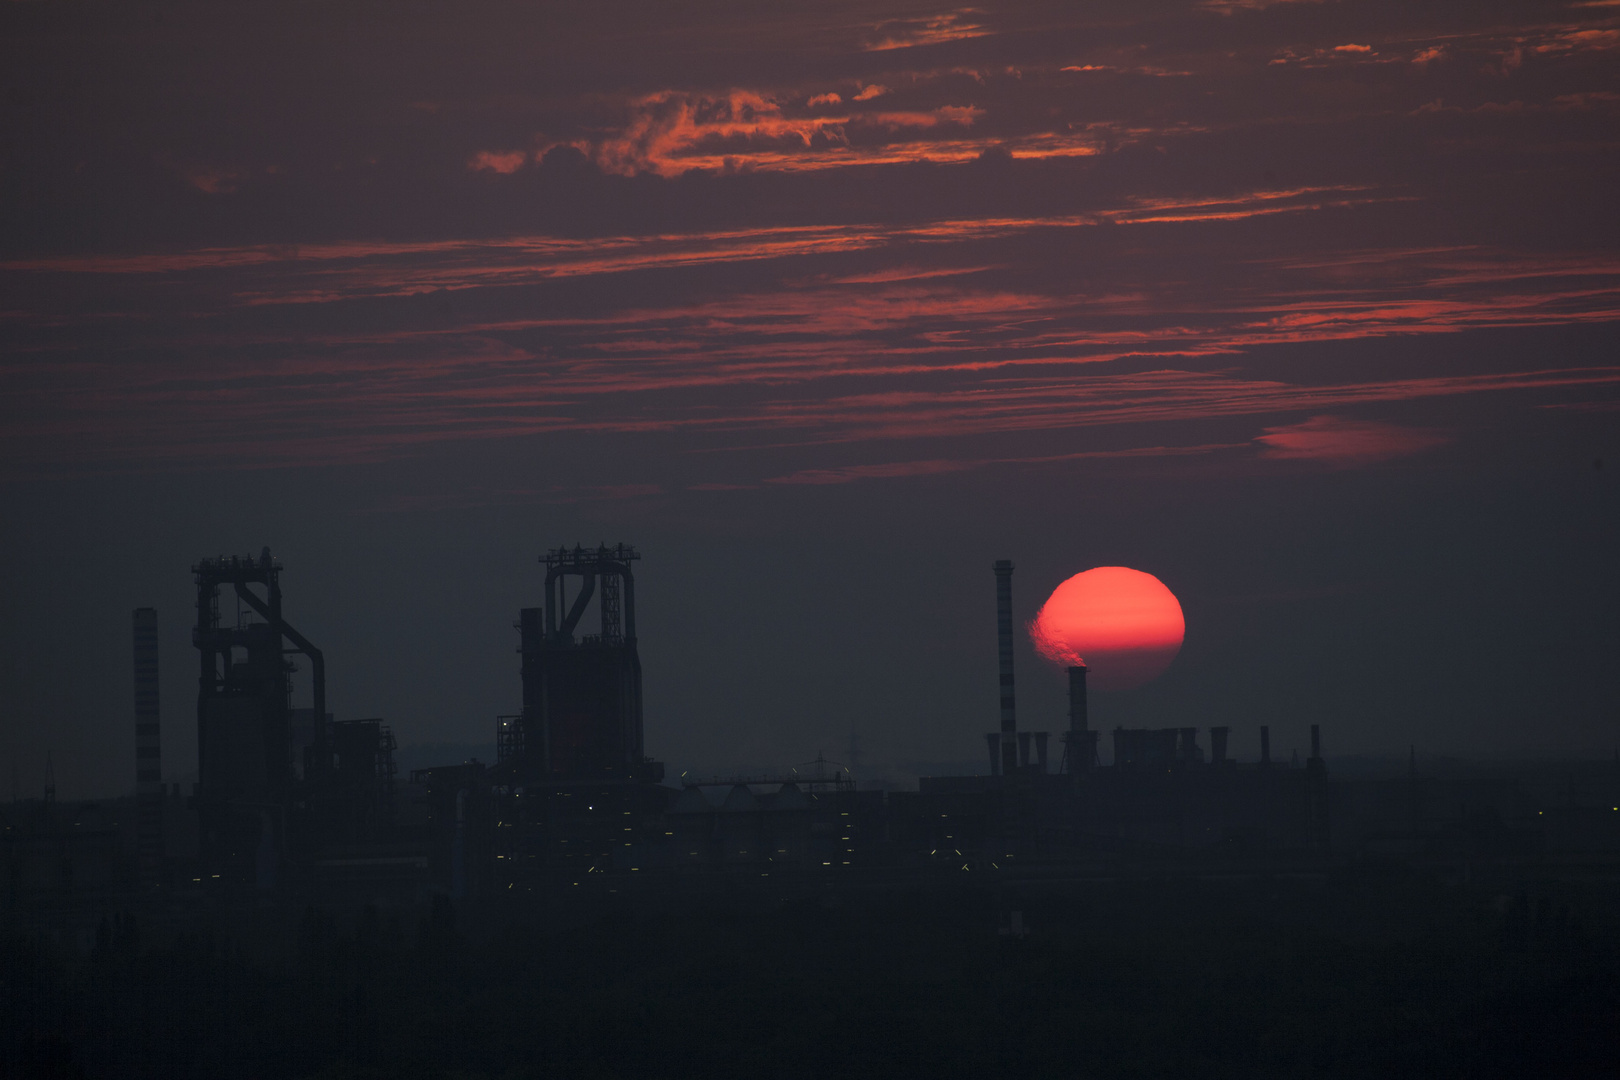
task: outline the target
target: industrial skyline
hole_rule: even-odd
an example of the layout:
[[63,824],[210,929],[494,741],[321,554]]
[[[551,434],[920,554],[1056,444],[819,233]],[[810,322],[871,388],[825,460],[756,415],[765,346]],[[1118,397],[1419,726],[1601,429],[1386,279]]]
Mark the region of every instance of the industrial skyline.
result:
[[[1020,726],[1016,707],[1012,560],[993,562],[999,726],[985,735],[986,767],[918,777],[913,785],[856,775],[850,764],[826,760],[726,777],[711,769],[671,778],[644,744],[634,545],[576,545],[546,549],[543,604],[518,611],[522,711],[493,719],[494,755],[444,759],[400,773],[396,738],[383,718],[343,719],[326,711],[326,655],[287,616],[279,560],[270,552],[204,558],[195,563],[196,757],[163,771],[155,609],[132,612],[134,829],[119,831],[122,799],[58,807],[51,788],[39,802],[15,803],[3,837],[9,909],[61,893],[103,902],[124,894],[160,911],[197,901],[417,905],[430,896],[483,904],[517,889],[546,895],[591,875],[754,875],[801,886],[819,874],[892,888],[945,870],[1072,872],[1075,861],[1117,851],[1262,857],[1289,863],[1352,855],[1392,833],[1452,845],[1450,818],[1391,800],[1386,781],[1330,784],[1317,724],[1311,725],[1309,759],[1272,762],[1267,725],[1260,728],[1260,760],[1242,764],[1228,754],[1230,727],[1210,727],[1206,752],[1197,726],[1114,727],[1106,763],[1090,721],[1086,661],[1067,664],[1068,721],[1057,760],[1049,759],[1050,731]],[[1125,570],[1065,613],[1067,632],[1106,646],[1093,659],[1105,677],[1159,654],[1163,638],[1141,629],[1164,611],[1164,587]],[[1518,838],[1497,855],[1531,842],[1524,793],[1505,779],[1488,796]],[[293,687],[301,662],[310,668],[310,706],[300,708]]]
[[[37,792],[50,754],[63,793],[106,796],[128,788],[127,617],[155,607],[165,654],[188,648],[184,568],[199,558],[269,546],[297,567],[301,628],[345,674],[328,688],[335,717],[386,717],[403,746],[485,746],[490,716],[518,713],[503,613],[529,582],[536,545],[634,538],[667,568],[646,587],[644,735],[670,766],[780,767],[859,738],[866,762],[904,773],[980,761],[997,690],[983,681],[985,603],[973,569],[1006,557],[1020,566],[1019,625],[1059,583],[1092,566],[1129,566],[1160,579],[1186,608],[1187,637],[1169,671],[1137,692],[1095,695],[1098,725],[1271,727],[1279,754],[1305,752],[1311,723],[1331,729],[1333,755],[1599,756],[1619,742],[1616,366],[1620,300],[1613,137],[1620,82],[1620,9],[1596,3],[1004,3],[967,9],[836,3],[765,18],[706,3],[588,8],[428,0],[384,16],[365,3],[188,9],[75,0],[0,9],[11,146],[0,180],[0,559],[0,767]],[[1018,639],[1019,709],[1035,730],[1063,730],[1066,678]],[[190,693],[172,663],[159,672],[165,711]]]
[[0,1073],[21,1078],[603,1077],[928,1076],[1592,1077],[1620,1058],[1620,14],[1620,0],[827,0],[797,5],[671,0],[20,0],[0,3],[0,776]]

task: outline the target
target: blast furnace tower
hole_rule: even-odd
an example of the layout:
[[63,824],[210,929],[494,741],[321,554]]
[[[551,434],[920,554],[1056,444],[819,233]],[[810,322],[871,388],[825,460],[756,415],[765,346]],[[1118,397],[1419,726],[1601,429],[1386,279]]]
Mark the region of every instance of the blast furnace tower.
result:
[[[313,743],[301,767],[311,781],[329,759],[327,750],[324,655],[283,618],[279,575],[282,568],[265,547],[260,556],[224,556],[202,560],[192,567],[197,588],[196,624],[192,638],[200,657],[198,712],[199,779],[197,793],[202,858],[209,870],[229,880],[267,887],[276,883],[294,809],[295,753],[289,718],[290,672],[285,653],[302,653],[311,664],[314,688]],[[230,587],[239,601],[264,621],[249,621],[246,611],[234,624],[221,624],[220,588]],[[249,587],[263,586],[263,598]]]
[[[547,569],[544,607],[523,609],[520,614],[523,702],[518,745],[507,745],[505,756],[518,758],[520,772],[532,780],[581,781],[646,779],[653,766],[643,755],[641,668],[637,651],[632,563],[641,558],[632,546],[621,544],[590,549],[558,547],[541,557]],[[594,598],[600,618],[597,634],[578,633]],[[578,582],[571,599],[567,594],[570,578]]]

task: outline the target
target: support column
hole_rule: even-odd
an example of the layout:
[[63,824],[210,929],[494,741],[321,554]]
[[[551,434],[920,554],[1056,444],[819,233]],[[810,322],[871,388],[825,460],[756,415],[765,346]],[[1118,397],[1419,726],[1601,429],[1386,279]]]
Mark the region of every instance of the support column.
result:
[[1007,774],[1014,772],[1018,760],[1013,665],[1013,630],[1011,580],[1014,566],[1010,560],[1000,560],[993,565],[996,579],[999,686],[1002,773]]
[[159,640],[156,610],[152,608],[138,608],[133,611],[134,700],[136,759],[136,843],[139,874],[143,885],[153,888],[160,883],[163,854],[163,787],[161,773],[159,682]]

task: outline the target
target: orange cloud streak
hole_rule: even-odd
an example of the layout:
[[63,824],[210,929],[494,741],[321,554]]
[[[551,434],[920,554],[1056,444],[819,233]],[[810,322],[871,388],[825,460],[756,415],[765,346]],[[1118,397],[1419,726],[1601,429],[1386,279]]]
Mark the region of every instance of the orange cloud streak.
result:
[[1309,459],[1344,465],[1366,464],[1410,455],[1450,441],[1448,437],[1435,432],[1413,429],[1375,421],[1349,420],[1321,414],[1297,424],[1269,428],[1254,440],[1265,447],[1266,456],[1283,459]]

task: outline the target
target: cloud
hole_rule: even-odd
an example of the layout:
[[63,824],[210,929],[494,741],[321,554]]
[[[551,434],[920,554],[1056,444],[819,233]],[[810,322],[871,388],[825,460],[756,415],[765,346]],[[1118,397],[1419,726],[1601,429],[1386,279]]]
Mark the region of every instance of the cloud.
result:
[[244,177],[244,173],[237,169],[209,167],[181,168],[180,174],[187,184],[197,191],[210,195],[228,193],[237,190],[239,183]]
[[1255,12],[1279,5],[1299,3],[1321,3],[1323,0],[1201,0],[1198,7],[1228,16],[1241,12]]
[[968,126],[984,115],[984,110],[969,106],[945,106],[929,112],[909,111],[884,112],[864,115],[858,118],[860,123],[878,126],[894,130],[902,128],[931,128],[942,123],[950,123]]
[[1561,28],[1535,44],[1532,50],[1539,54],[1554,54],[1578,52],[1609,52],[1620,48],[1620,29],[1571,26]]
[[[631,120],[618,135],[600,141],[594,148],[594,160],[606,172],[628,175],[646,171],[669,177],[693,169],[722,167],[727,157],[741,153],[745,158],[762,143],[779,150],[784,145],[808,149],[819,140],[823,145],[846,143],[842,128],[848,117],[789,117],[777,101],[754,91],[736,90],[722,97],[666,91],[633,101]],[[696,153],[709,146],[709,153]]]
[[888,87],[873,83],[863,88],[855,95],[852,100],[857,101],[867,101],[883,95],[889,92]]
[[1087,461],[1199,456],[1239,447],[1244,444],[1203,444],[1190,446],[1153,446],[1106,450],[1084,451],[1052,455],[966,459],[938,459],[807,469],[765,480],[768,484],[821,486],[877,479],[901,479],[966,471],[1001,465],[1052,464]]
[[1553,102],[1553,107],[1559,109],[1583,109],[1613,105],[1620,102],[1620,92],[1608,91],[1589,91],[1556,96]]
[[1449,437],[1433,431],[1403,427],[1383,422],[1345,419],[1329,415],[1320,415],[1296,424],[1269,428],[1254,440],[1264,447],[1263,456],[1277,459],[1305,459],[1343,466],[1371,464],[1414,454],[1451,441]]
[[843,99],[837,92],[829,92],[812,96],[807,99],[806,104],[809,107],[815,107],[821,105],[832,105],[841,104]]
[[791,474],[769,479],[767,483],[786,485],[823,485],[848,483],[858,480],[904,478],[955,472],[978,467],[984,462],[937,460],[913,461],[802,470]]
[[[629,117],[616,133],[583,143],[584,152],[605,172],[628,176],[646,172],[670,178],[696,170],[723,172],[746,170],[796,172],[919,161],[970,162],[1001,140],[995,138],[919,137],[918,133],[945,126],[970,127],[987,114],[977,105],[948,103],[929,109],[866,111],[855,108],[835,114],[790,111],[783,97],[756,90],[734,90],[722,96],[671,90],[640,97],[627,105]],[[1089,156],[1106,140],[1120,146],[1132,141],[1128,133],[1088,131],[1038,134],[1012,143],[1014,157]],[[808,99],[806,108],[839,103],[837,94],[824,94]],[[884,88],[870,85],[853,99],[864,103],[880,96]]]
[[1377,64],[1394,62],[1387,59],[1379,59],[1376,50],[1366,45],[1350,43],[1331,47],[1319,48],[1303,52],[1291,47],[1285,48],[1269,61],[1272,66],[1293,65],[1305,68],[1312,68],[1345,63],[1366,63]]
[[871,25],[875,36],[863,46],[866,51],[886,51],[944,44],[988,35],[993,32],[979,24],[967,22],[966,18],[977,14],[976,9],[964,8],[954,12],[919,18],[900,19]]
[[470,160],[467,167],[474,171],[487,171],[505,175],[511,174],[522,168],[528,159],[527,153],[522,151],[497,152],[492,151],[481,151]]

